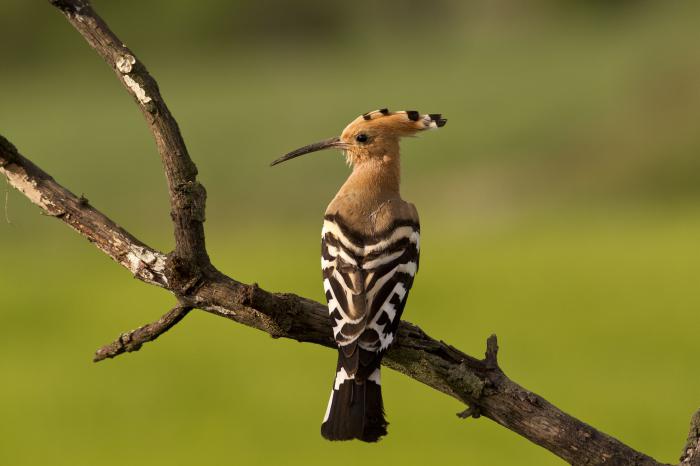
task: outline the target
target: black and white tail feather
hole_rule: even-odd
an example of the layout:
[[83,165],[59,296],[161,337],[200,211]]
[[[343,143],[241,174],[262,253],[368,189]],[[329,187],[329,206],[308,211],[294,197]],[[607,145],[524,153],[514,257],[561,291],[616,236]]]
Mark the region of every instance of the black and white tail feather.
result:
[[381,391],[380,365],[384,353],[393,342],[409,291],[418,268],[420,243],[418,221],[397,219],[387,230],[368,236],[363,236],[351,230],[338,215],[326,215],[322,235],[322,265],[325,291],[335,339],[339,347],[337,371],[321,430],[322,435],[328,440],[343,440],[358,439],[369,442],[376,442],[387,433]]
[[383,436],[387,434],[387,422],[384,415],[380,378],[380,359],[375,358],[375,362],[368,369],[372,371],[369,377],[361,377],[357,373],[353,376],[347,373],[343,364],[343,352],[339,350],[339,355],[336,375],[321,429],[323,437],[330,440],[345,440],[358,439],[368,442],[376,442]]

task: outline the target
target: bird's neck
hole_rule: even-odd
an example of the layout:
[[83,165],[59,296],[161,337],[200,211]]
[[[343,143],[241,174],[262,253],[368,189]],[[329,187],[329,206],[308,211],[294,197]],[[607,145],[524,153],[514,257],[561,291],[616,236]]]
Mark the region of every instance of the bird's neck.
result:
[[386,155],[380,158],[367,159],[354,163],[352,172],[331,203],[328,208],[327,213],[338,213],[347,217],[367,218],[388,202],[400,199],[400,168],[399,153],[393,155]]
[[353,171],[340,190],[346,192],[352,191],[364,194],[369,199],[379,198],[377,199],[400,197],[400,160],[398,154],[394,154],[360,161],[353,166]]

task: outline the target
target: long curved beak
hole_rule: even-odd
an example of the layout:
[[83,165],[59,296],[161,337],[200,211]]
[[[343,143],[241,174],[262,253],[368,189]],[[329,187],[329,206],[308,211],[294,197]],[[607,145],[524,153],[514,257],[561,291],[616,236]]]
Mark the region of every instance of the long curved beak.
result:
[[331,148],[342,148],[346,146],[341,141],[339,137],[334,137],[305,146],[290,152],[271,162],[270,167],[302,155]]

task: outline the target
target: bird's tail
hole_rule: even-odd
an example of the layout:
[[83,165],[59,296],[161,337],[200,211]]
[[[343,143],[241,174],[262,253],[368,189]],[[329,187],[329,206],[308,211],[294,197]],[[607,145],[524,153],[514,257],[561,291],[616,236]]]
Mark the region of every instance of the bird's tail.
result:
[[357,439],[367,442],[375,442],[388,433],[386,429],[388,424],[384,417],[380,380],[380,361],[378,360],[368,372],[369,376],[362,377],[363,370],[353,375],[349,375],[341,363],[342,351],[340,351],[337,372],[324,419],[321,428],[321,435],[328,440],[346,440]]

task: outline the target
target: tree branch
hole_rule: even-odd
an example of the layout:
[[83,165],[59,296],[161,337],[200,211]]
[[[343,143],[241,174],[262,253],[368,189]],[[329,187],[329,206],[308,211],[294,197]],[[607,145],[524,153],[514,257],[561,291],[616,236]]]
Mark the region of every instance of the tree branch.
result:
[[688,437],[680,458],[680,464],[684,466],[700,466],[700,409],[692,416]]
[[115,72],[120,81],[131,95],[144,115],[156,142],[162,161],[168,185],[175,240],[175,257],[201,267],[208,266],[209,260],[205,246],[204,228],[206,192],[203,186],[197,182],[197,168],[189,156],[187,149],[176,122],[161,96],[156,82],[151,76],[144,65],[109,28],[105,22],[96,14],[87,0],[50,0],[51,4],[61,10],[72,25]]
[[183,318],[187,315],[192,308],[187,306],[180,306],[174,308],[164,315],[156,322],[150,323],[128,332],[123,333],[113,342],[98,349],[95,354],[93,361],[98,362],[107,358],[113,358],[126,352],[138,351],[144,343],[149,342],[154,340],[178,323]]
[[[85,0],[50,0],[68,19],[98,53],[110,64],[142,110],[153,133],[162,158],[168,184],[177,246],[172,254],[164,254],[146,246],[87,203],[56,183],[52,178],[21,155],[8,141],[0,136],[0,171],[10,183],[48,214],[65,222],[140,279],[172,291],[181,303],[158,321],[122,335],[117,341],[98,351],[96,361],[137,349],[144,342],[152,340],[173,326],[193,307],[266,332],[275,338],[283,337],[335,348],[326,305],[292,294],[269,293],[255,285],[243,284],[223,274],[211,266],[204,247],[204,189],[196,180],[196,169],[189,157],[176,123],[159,94],[157,84],[135,57],[109,29]],[[404,321],[400,325],[396,341],[383,360],[385,365],[469,405],[465,416],[485,416],[552,452],[573,465],[660,465],[655,460],[561,411],[541,397],[519,386],[503,373],[497,362],[498,344],[495,336],[489,337],[484,360],[474,358],[441,341],[431,338],[415,325]],[[697,465],[698,455],[699,422],[696,414],[682,458],[683,464]]]
[[21,155],[13,145],[0,135],[0,170],[7,178],[10,184],[25,195],[30,201],[42,209],[47,215],[60,219],[94,244],[114,260],[126,268],[137,278],[147,283],[163,287],[168,287],[168,281],[165,275],[166,256],[144,244],[103,214],[92,207],[85,197],[78,197],[54,181],[52,177]]

